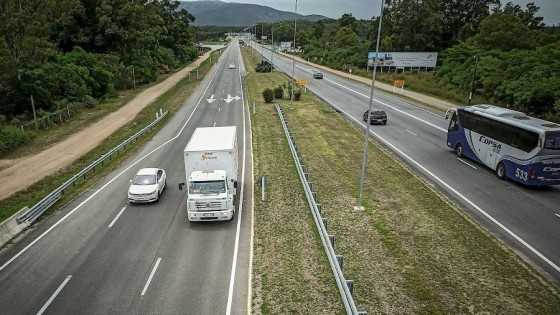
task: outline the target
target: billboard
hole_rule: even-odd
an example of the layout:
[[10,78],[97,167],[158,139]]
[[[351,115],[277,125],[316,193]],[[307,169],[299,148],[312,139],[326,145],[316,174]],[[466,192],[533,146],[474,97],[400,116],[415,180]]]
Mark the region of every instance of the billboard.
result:
[[377,61],[377,65],[379,66],[400,67],[398,68],[411,67],[428,67],[435,68],[436,66],[438,54],[437,52],[379,52],[376,58],[375,58],[376,52],[368,52],[368,66],[374,66],[374,59],[378,60]]

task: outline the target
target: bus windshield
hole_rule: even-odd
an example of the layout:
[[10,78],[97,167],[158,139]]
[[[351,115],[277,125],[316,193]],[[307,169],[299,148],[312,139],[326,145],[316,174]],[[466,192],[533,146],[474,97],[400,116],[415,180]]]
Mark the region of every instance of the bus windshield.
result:
[[560,150],[560,132],[556,131],[552,132],[546,132],[545,142],[544,147],[546,149],[556,150]]

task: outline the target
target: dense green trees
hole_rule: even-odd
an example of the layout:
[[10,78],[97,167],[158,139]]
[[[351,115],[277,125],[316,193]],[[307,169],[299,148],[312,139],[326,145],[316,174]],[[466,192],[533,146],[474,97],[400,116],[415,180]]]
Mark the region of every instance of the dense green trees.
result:
[[0,0],[0,114],[8,119],[31,111],[29,97],[33,94],[37,109],[50,111],[69,103],[74,103],[87,106],[95,105],[95,100],[114,95],[118,89],[130,88],[135,83],[145,83],[155,80],[158,73],[167,72],[196,57],[197,52],[193,45],[194,33],[191,25],[195,18],[185,10],[177,11],[179,2],[172,0]]
[[[384,9],[380,47],[380,51],[435,51],[439,53],[437,76],[444,85],[463,92],[466,100],[472,84],[474,93],[492,103],[517,109],[539,115],[560,114],[560,51],[560,26],[544,26],[542,17],[537,16],[539,8],[532,3],[527,4],[525,9],[511,3],[501,4],[500,0],[387,0]],[[368,20],[357,20],[346,12],[337,20],[323,20],[315,23],[298,21],[297,45],[303,47],[303,58],[342,70],[365,68],[367,52],[375,50],[378,26],[378,16]],[[293,41],[293,22],[275,24],[275,41]]]

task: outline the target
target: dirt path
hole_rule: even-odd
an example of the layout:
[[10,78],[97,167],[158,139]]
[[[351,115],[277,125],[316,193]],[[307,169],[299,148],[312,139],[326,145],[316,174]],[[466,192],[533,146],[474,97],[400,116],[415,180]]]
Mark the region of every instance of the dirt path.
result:
[[47,176],[51,175],[69,165],[80,157],[94,148],[106,138],[121,127],[132,120],[145,107],[152,102],[186,76],[189,72],[196,68],[209,57],[210,51],[188,66],[174,74],[164,81],[143,91],[132,100],[118,110],[108,115],[98,122],[44,151],[32,156],[11,161],[0,160],[0,165],[8,163],[12,165],[0,171],[0,199],[4,199],[15,193],[28,187]]

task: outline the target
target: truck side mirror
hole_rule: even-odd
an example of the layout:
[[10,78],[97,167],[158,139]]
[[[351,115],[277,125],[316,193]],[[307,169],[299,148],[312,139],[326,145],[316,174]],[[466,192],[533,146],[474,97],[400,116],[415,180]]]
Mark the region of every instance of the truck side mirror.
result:
[[179,183],[178,186],[179,190],[183,190],[183,185],[184,187],[185,183]]

